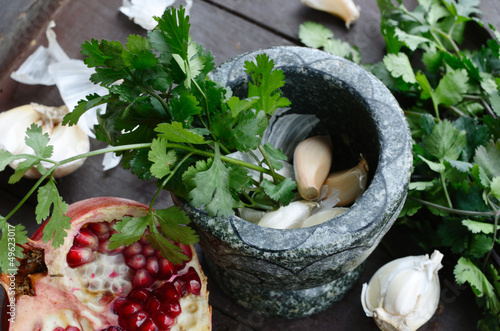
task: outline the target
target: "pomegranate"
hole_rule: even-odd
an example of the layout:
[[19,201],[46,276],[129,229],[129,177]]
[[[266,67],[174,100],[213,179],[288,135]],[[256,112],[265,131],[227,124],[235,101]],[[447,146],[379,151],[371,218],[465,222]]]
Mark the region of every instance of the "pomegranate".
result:
[[131,245],[110,250],[107,245],[114,230],[113,223],[125,216],[145,216],[148,212],[148,207],[137,202],[119,198],[104,197],[85,200],[70,205],[67,214],[72,220],[63,245],[55,250],[50,242],[43,244],[42,237],[43,224],[24,247],[25,256],[15,277],[16,288],[14,298],[8,289],[12,278],[5,274],[0,275],[0,282],[6,291],[8,303],[15,299],[15,314],[7,316],[6,303],[3,308],[3,318],[10,321],[8,330],[78,331],[101,330],[111,331],[128,330],[211,330],[211,308],[208,304],[206,281],[193,246],[179,245],[190,260],[180,265],[174,264],[162,257],[144,238]]

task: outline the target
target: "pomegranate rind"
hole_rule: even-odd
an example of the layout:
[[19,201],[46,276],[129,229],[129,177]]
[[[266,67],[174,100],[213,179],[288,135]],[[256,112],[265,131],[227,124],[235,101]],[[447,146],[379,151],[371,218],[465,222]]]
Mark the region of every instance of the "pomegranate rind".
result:
[[[71,220],[72,225],[63,243],[58,249],[54,249],[50,241],[46,243],[42,243],[43,228],[46,222],[39,228],[23,247],[26,250],[40,249],[44,251],[44,260],[47,267],[47,272],[42,274],[29,275],[35,296],[21,294],[16,296],[15,310],[15,323],[9,323],[8,304],[12,298],[12,292],[8,290],[10,280],[6,274],[0,275],[0,282],[6,293],[6,299],[3,304],[2,317],[2,329],[11,331],[42,330],[52,330],[59,326],[72,326],[79,327],[82,331],[93,330],[103,330],[110,326],[119,326],[118,317],[112,310],[113,300],[109,301],[100,312],[90,308],[79,300],[75,293],[82,289],[75,288],[73,278],[68,276],[71,272],[66,260],[66,256],[73,243],[74,237],[83,226],[88,223],[119,220],[126,216],[138,217],[147,215],[149,211],[148,206],[133,200],[113,197],[101,197],[79,201],[70,205],[66,214]],[[186,265],[186,271],[189,266],[194,267],[200,277],[202,287],[199,295],[189,294],[181,299],[181,304],[188,311],[193,305],[197,307],[196,311],[188,314],[180,315],[177,322],[170,330],[211,330],[211,320],[212,310],[208,303],[207,279],[202,270],[194,247],[191,244],[192,258]]]

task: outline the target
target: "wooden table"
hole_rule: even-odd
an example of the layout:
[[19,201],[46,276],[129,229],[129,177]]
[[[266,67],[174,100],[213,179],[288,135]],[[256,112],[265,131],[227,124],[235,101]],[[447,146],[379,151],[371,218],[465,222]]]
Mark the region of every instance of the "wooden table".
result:
[[[379,31],[379,13],[375,0],[359,0],[355,1],[361,8],[361,19],[348,30],[340,19],[304,6],[297,0],[195,0],[191,11],[191,32],[195,40],[211,50],[218,64],[247,51],[279,45],[300,45],[297,35],[300,23],[308,20],[321,23],[334,31],[336,37],[348,41],[360,49],[365,64],[380,61],[384,53],[384,43]],[[46,45],[45,28],[48,21],[55,20],[58,41],[71,58],[81,59],[80,46],[84,41],[92,38],[124,41],[129,34],[145,35],[146,31],[135,24],[118,11],[122,0],[42,0],[1,0],[0,25],[0,112],[32,101],[53,106],[61,105],[62,101],[56,87],[30,86],[17,83],[10,78],[10,74],[40,45]],[[210,302],[213,307],[213,327],[215,331],[224,330],[377,330],[372,320],[365,316],[360,304],[361,287],[381,265],[396,257],[423,254],[418,248],[408,245],[398,228],[394,227],[369,259],[360,280],[344,300],[325,312],[304,319],[288,320],[267,318],[239,307],[230,299],[209,279]],[[87,160],[84,166],[75,173],[60,180],[58,187],[66,202],[70,203],[86,198],[100,196],[120,196],[148,203],[155,191],[153,183],[141,181],[120,167],[106,172],[102,171],[101,158],[95,157]],[[440,273],[442,289],[440,306],[433,319],[420,330],[473,330],[479,316],[470,290],[453,284],[452,265],[446,265]],[[34,182],[24,179],[14,186],[6,183],[12,172],[9,168],[0,174],[0,215],[6,215],[27,192]],[[10,221],[14,223],[23,223],[31,235],[37,227],[34,216],[35,197],[31,197],[25,205]],[[484,19],[500,29],[500,2],[496,0],[482,0],[481,8],[485,15]],[[156,207],[165,207],[173,204],[168,193],[163,193],[157,201]],[[104,146],[101,142],[91,141],[92,150]],[[416,4],[416,0],[408,0],[404,2],[411,8]],[[393,251],[384,249],[386,243]]]

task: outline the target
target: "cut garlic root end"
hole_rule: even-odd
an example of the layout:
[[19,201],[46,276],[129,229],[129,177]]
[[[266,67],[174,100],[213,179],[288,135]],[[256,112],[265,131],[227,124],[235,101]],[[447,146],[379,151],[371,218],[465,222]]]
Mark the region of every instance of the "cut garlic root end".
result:
[[[25,135],[27,128],[34,124],[42,127],[42,133],[47,133],[50,139],[48,144],[53,146],[53,152],[50,158],[55,161],[60,161],[81,154],[88,152],[90,149],[90,144],[88,136],[77,126],[65,126],[61,125],[62,119],[68,111],[67,106],[57,107],[51,107],[33,103],[31,104],[22,106],[0,113],[0,147],[14,155],[21,154],[34,154],[33,149],[25,144]],[[79,159],[61,166],[56,169],[54,173],[54,177],[61,177],[73,172],[77,169],[84,163],[84,159]],[[34,166],[23,175],[27,178],[38,178],[42,175]],[[22,159],[18,159],[9,164],[13,169],[17,168]],[[47,169],[53,166],[50,163],[42,162],[42,166]]]

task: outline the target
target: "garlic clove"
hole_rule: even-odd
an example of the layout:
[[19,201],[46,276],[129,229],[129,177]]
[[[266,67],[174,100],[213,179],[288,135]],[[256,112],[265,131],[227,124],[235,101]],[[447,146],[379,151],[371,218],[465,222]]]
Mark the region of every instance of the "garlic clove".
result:
[[360,13],[360,8],[351,0],[300,0],[305,5],[318,10],[327,12],[341,18],[345,23],[348,29],[352,23],[359,19]]
[[366,160],[363,158],[357,165],[350,169],[336,172],[329,174],[324,183],[327,188],[325,196],[327,198],[334,193],[339,200],[336,206],[345,206],[354,202],[365,190],[369,168]]
[[438,272],[442,267],[441,263],[443,255],[437,250],[430,256],[410,256],[392,261],[382,267],[374,274],[369,283],[362,286],[361,302],[366,315],[374,318],[377,325],[381,330],[416,330],[430,319],[438,307],[440,291]]
[[249,222],[256,224],[259,222],[266,213],[267,212],[259,210],[251,208],[245,207],[244,207],[238,209],[241,218]]
[[298,191],[302,198],[309,200],[314,200],[320,197],[320,191],[330,171],[332,159],[332,143],[329,136],[315,136],[304,140],[297,145],[294,154],[294,170]]
[[348,210],[348,208],[344,208],[340,207],[341,208],[332,208],[322,209],[316,212],[315,212],[305,220],[301,227],[303,228],[308,227],[314,226],[328,221],[343,213]]
[[[77,126],[61,126],[62,117],[68,112],[67,106],[57,107],[51,107],[33,103],[31,104],[17,107],[4,112],[0,113],[0,145],[4,149],[15,155],[20,154],[35,154],[32,148],[26,145],[24,138],[26,129],[34,123],[42,127],[42,132],[48,134],[50,139],[49,144],[53,146],[53,152],[51,159],[55,161],[60,161],[81,154],[88,152],[90,149],[90,144],[88,136]],[[73,172],[77,169],[84,163],[85,159],[80,159],[60,166],[54,172],[54,177],[61,177]],[[39,178],[42,174],[34,167],[25,172],[24,178]],[[9,165],[15,170],[22,159],[17,159]],[[43,161],[41,165],[48,169],[53,165]]]
[[314,208],[315,208],[319,205],[317,203],[309,201],[293,201],[289,205],[280,207],[280,208],[274,211],[268,212],[263,216],[258,224],[259,226],[272,228],[279,229],[293,229],[300,228],[306,218],[308,218]]

